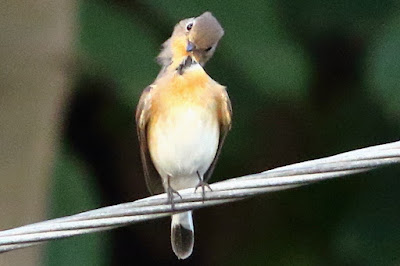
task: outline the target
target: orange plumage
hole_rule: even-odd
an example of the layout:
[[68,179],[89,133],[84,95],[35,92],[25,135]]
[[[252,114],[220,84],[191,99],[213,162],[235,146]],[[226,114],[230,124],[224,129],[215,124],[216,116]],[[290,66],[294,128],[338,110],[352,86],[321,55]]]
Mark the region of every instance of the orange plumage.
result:
[[[205,198],[204,189],[212,173],[226,135],[231,125],[231,107],[229,98],[224,87],[217,83],[204,71],[203,66],[214,52],[219,40],[223,34],[223,29],[211,14],[207,12],[196,18],[186,19],[177,24],[171,37],[164,44],[163,49],[158,58],[162,68],[156,80],[143,92],[138,105],[136,115],[138,135],[140,140],[141,154],[147,184],[151,193],[159,193],[166,192],[173,209],[174,197],[179,189],[201,187]],[[173,250],[179,259],[186,259],[192,252],[194,241],[194,230],[191,211],[172,215],[171,232],[171,242]]]

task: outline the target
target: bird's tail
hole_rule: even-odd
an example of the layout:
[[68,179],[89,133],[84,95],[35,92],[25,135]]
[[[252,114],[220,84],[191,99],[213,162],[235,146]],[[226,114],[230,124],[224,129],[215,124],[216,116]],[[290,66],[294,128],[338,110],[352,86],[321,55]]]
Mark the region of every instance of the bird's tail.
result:
[[171,242],[172,248],[174,252],[179,259],[184,259],[188,258],[191,254],[193,249],[194,243],[194,231],[192,215],[192,211],[185,212],[172,215],[171,230]]

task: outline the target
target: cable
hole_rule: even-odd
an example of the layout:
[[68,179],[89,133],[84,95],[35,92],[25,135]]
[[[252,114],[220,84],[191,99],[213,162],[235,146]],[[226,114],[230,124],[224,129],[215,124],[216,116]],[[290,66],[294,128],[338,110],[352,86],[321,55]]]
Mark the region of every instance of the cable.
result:
[[167,200],[166,193],[130,202],[93,210],[70,216],[40,222],[8,230],[0,231],[0,252],[4,252],[37,244],[41,242],[83,234],[107,230],[139,222],[168,216],[173,212],[195,209],[226,203],[270,192],[289,189],[314,183],[320,181],[367,171],[380,167],[400,162],[400,141],[392,143],[369,147],[348,152],[320,159],[313,160],[281,167],[255,174],[248,175],[211,184],[212,191],[207,191],[203,200],[201,191],[195,193],[193,188],[178,191],[183,198],[176,197],[174,201],[175,205],[173,210]]

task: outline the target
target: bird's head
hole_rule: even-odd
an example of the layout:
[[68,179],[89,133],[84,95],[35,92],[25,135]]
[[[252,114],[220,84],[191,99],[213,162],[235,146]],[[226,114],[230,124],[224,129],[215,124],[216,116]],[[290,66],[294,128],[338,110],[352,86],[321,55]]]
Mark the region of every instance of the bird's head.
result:
[[188,56],[192,56],[194,60],[203,65],[211,58],[214,53],[219,41],[224,34],[224,31],[217,19],[209,12],[206,12],[199,16],[194,18],[185,19],[179,22],[175,27],[171,38],[166,41],[163,46],[163,50],[158,57],[160,63],[164,65],[162,61],[168,61],[164,59],[169,59],[170,63],[177,63]]

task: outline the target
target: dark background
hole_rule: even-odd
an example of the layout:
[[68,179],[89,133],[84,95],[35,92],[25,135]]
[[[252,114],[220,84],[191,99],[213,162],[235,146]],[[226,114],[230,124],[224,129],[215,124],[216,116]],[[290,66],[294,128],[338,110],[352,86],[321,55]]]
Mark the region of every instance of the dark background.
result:
[[[64,216],[97,207],[131,201],[148,196],[143,176],[135,127],[134,111],[142,90],[155,79],[159,69],[155,61],[161,45],[170,35],[175,24],[181,19],[196,16],[208,10],[216,16],[226,31],[213,59],[206,65],[206,70],[213,79],[227,86],[234,110],[233,125],[211,182],[253,173],[292,163],[326,156],[354,149],[397,140],[400,122],[400,15],[396,1],[355,0],[317,1],[286,0],[280,1],[177,1],[81,0],[79,4],[76,77],[73,92],[66,106],[62,136],[54,164],[51,198],[48,205],[49,218]],[[46,265],[144,265],[152,264],[215,265],[398,265],[400,261],[400,191],[399,166],[325,182],[287,191],[273,193],[236,203],[195,211],[195,248],[192,256],[187,261],[178,261],[170,248],[170,219],[156,220],[102,233],[51,242],[44,252]]]

